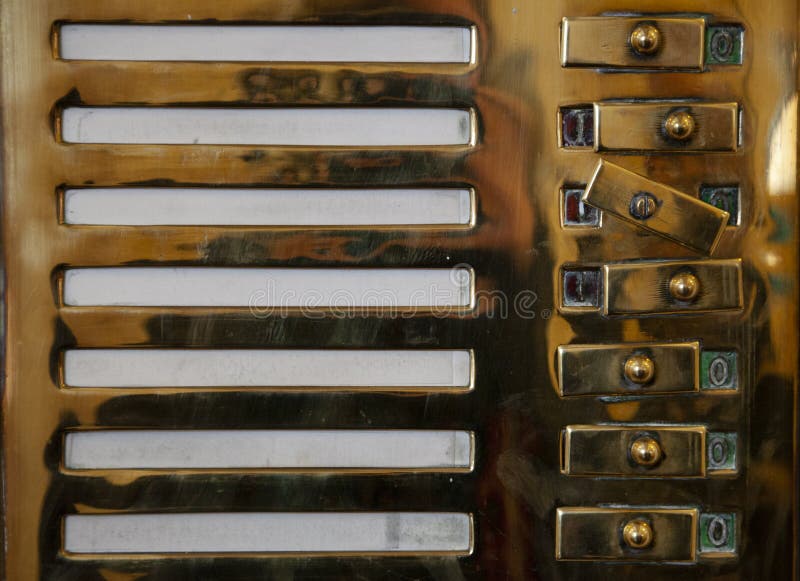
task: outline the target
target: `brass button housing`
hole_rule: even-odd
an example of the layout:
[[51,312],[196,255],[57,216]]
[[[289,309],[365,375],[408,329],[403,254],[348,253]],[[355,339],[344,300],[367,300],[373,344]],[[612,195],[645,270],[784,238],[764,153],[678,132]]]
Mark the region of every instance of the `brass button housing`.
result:
[[661,46],[661,34],[657,27],[651,24],[645,23],[641,23],[634,28],[630,37],[630,43],[633,50],[638,54],[644,56],[654,55],[658,52]]
[[631,356],[625,361],[624,370],[624,374],[627,380],[638,385],[644,385],[652,381],[655,375],[655,365],[651,358],[642,354],[636,354]]
[[675,275],[670,279],[669,286],[669,290],[672,297],[677,300],[687,302],[694,300],[698,296],[700,289],[700,282],[696,276],[688,272],[683,272]]
[[666,118],[664,124],[664,128],[667,135],[671,138],[678,141],[684,141],[690,138],[694,132],[696,125],[694,117],[687,111],[681,110],[670,113]]
[[631,457],[635,463],[640,466],[649,468],[658,465],[662,458],[663,454],[661,446],[654,438],[647,436],[638,437],[631,445],[630,450]]
[[646,521],[638,519],[634,519],[625,524],[623,528],[623,540],[631,549],[644,549],[650,546],[653,542],[654,535],[651,527]]

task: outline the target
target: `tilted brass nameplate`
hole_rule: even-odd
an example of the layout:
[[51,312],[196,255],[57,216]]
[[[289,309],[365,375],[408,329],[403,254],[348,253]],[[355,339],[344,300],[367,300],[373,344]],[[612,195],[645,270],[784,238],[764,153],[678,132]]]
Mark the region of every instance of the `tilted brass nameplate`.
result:
[[588,17],[569,17],[562,20],[562,46],[561,57],[563,66],[590,66],[647,69],[670,69],[703,70],[706,20],[699,18]]
[[679,151],[686,152],[737,151],[739,139],[739,108],[738,103],[676,102],[604,102],[594,104],[594,147],[596,151]]
[[698,514],[697,509],[596,508],[568,507],[557,509],[556,530],[556,558],[560,560],[616,560],[682,562],[695,561]]
[[561,436],[562,473],[572,476],[684,477],[706,477],[706,428],[702,426],[628,426],[575,425],[566,427]]
[[559,393],[562,397],[579,396],[660,394],[667,393],[694,392],[699,390],[700,345],[698,341],[679,343],[653,343],[606,345],[564,345],[557,349],[557,365],[559,381]]
[[700,253],[711,254],[717,245],[730,218],[728,213],[665,185],[653,181],[602,159],[597,165],[594,173],[582,197],[583,202],[609,213],[623,220],[669,239]]
[[743,305],[741,263],[739,259],[685,262],[681,261],[607,264],[603,268],[603,312],[607,315],[638,315],[720,311],[741,309]]

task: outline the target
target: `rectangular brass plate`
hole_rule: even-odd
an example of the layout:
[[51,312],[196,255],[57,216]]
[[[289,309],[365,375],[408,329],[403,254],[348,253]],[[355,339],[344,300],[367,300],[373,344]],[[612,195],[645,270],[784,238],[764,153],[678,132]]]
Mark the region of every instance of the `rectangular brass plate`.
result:
[[[698,261],[608,264],[603,267],[604,314],[609,315],[626,315],[669,314],[689,312],[695,313],[714,311],[738,310],[743,307],[741,260],[734,259]],[[701,290],[693,301],[678,301],[671,296],[669,288],[672,277],[683,272],[691,272],[699,282]]]
[[[570,425],[566,427],[562,435],[562,473],[572,476],[629,476],[654,478],[665,477],[702,477],[706,475],[706,429],[701,426],[633,426]],[[638,465],[630,457],[631,447],[636,438],[648,437],[655,439],[662,448],[662,460],[657,464],[648,468]]]
[[[698,342],[663,344],[646,343],[638,344],[596,345],[588,344],[559,346],[557,354],[557,365],[559,381],[559,394],[563,397],[579,396],[660,394],[693,392],[699,390],[699,368],[700,346]],[[656,372],[653,381],[644,387],[627,382],[623,373],[625,361],[633,354],[645,354],[654,362]]]
[[[569,507],[557,509],[556,526],[556,558],[560,560],[598,560],[688,562],[695,561],[696,543],[697,509],[679,509],[591,508]],[[622,541],[622,530],[625,524],[633,519],[641,519],[649,522],[654,533],[654,541],[650,548],[637,550],[628,549]]]
[[[674,101],[653,103],[641,102],[599,102],[594,104],[594,147],[597,152],[608,151],[719,152],[737,151],[739,138],[739,107],[737,103],[687,102]],[[687,140],[679,141],[667,137],[663,128],[666,118],[674,111],[686,111],[695,118],[695,130]]]
[[[598,164],[583,196],[583,201],[630,223],[665,237],[700,253],[711,254],[716,247],[730,218],[728,213],[668,186],[653,181],[602,159]],[[656,208],[653,215],[644,219],[637,218],[632,207],[636,195],[651,195]]]
[[[701,18],[627,17],[609,16],[605,17],[565,17],[562,22],[561,51],[562,65],[567,66],[590,66],[632,69],[671,69],[702,70],[704,65],[705,31],[705,20]],[[631,32],[642,21],[655,25],[661,34],[660,50],[651,56],[637,55],[630,47]]]

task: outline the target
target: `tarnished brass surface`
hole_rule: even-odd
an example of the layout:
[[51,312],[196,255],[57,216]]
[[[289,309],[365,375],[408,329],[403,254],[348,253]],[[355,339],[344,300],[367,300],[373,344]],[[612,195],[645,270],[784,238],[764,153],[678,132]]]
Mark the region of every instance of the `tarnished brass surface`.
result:
[[606,17],[568,17],[563,20],[561,57],[563,66],[592,66],[616,68],[675,69],[702,70],[704,62],[706,20],[699,18],[646,18],[610,16]]
[[691,509],[613,508],[591,508],[569,507],[558,509],[556,520],[556,558],[562,560],[599,560],[622,561],[628,560],[657,561],[677,563],[695,561],[698,511]]
[[[624,344],[575,344],[559,346],[557,353],[557,363],[559,386],[559,393],[562,397],[577,396],[661,394],[679,392],[691,392],[699,389],[699,373],[700,343],[694,342]],[[639,367],[647,366],[649,372],[631,378],[630,364],[635,361]]]
[[[6,580],[377,579],[628,580],[632,581],[796,579],[796,385],[798,364],[797,207],[797,72],[798,8],[795,0],[641,1],[379,0],[174,0],[7,0],[0,5],[2,40],[3,172],[2,226],[5,279],[3,434],[4,571]],[[671,317],[606,317],[598,310],[578,313],[559,310],[561,265],[607,265],[626,261],[625,273],[641,268],[638,260],[691,260],[696,257],[667,240],[609,218],[600,229],[562,227],[559,191],[566,185],[583,185],[599,160],[594,150],[559,148],[559,108],[618,100],[664,100],[697,110],[700,102],[742,105],[741,146],[736,146],[731,106],[724,106],[719,151],[695,151],[697,143],[668,144],[659,133],[670,106],[633,119],[631,102],[618,107],[620,126],[601,108],[603,142],[650,151],[609,151],[607,159],[649,179],[693,194],[702,184],[742,185],[741,225],[726,229],[714,256],[742,263],[734,309]],[[66,267],[155,265],[443,267],[467,264],[475,270],[477,297],[474,311],[441,316],[336,315],[255,318],[246,308],[72,308],[59,305],[55,274]],[[462,474],[134,473],[95,476],[61,472],[62,436],[69,429],[109,428],[373,428],[464,429],[476,432],[475,470]],[[392,511],[465,511],[475,518],[474,552],[468,556],[268,558],[259,555],[75,560],[61,552],[61,521],[68,514],[243,511]],[[462,394],[317,393],[211,390],[60,389],[56,363],[65,348],[126,348],[146,346],[216,348],[464,348],[475,350],[475,389]],[[54,115],[60,105],[169,106],[404,106],[470,108],[477,114],[476,144],[459,150],[64,144],[55,140]],[[473,187],[479,208],[472,228],[412,228],[103,227],[59,225],[58,188],[127,185],[175,186],[336,187]],[[475,26],[476,62],[468,64],[157,63],[59,61],[50,35],[58,21],[211,22],[237,23],[444,24]],[[561,67],[561,19],[632,10],[648,14],[707,12],[714,22],[744,25],[744,65],[693,72],[602,72],[586,67]],[[740,472],[729,478],[647,480],[574,478],[560,472],[559,436],[566,425],[603,422],[690,424],[741,435]],[[703,392],[632,398],[559,398],[556,353],[559,346],[694,341],[739,353],[741,388],[724,396]],[[695,538],[684,526],[699,509],[735,513],[742,533],[734,558],[703,560],[685,565],[556,561],[556,552],[582,559],[588,552],[558,522],[557,508],[619,505],[685,507],[671,559],[687,557]],[[653,509],[633,510],[594,537],[617,557],[625,521],[652,515],[655,552],[664,533]],[[640,313],[662,307],[639,282],[605,293]],[[698,115],[697,135],[705,135],[705,118]]]
[[[661,235],[700,253],[709,254],[715,249],[728,222],[729,214],[694,197],[682,193],[664,184],[655,183],[616,165],[600,160],[583,196],[584,201],[621,219]],[[637,196],[642,199],[640,206],[651,199],[651,206],[638,207],[634,205],[638,201]]]
[[701,477],[706,475],[706,429],[702,426],[599,426],[583,425],[566,427],[562,435],[562,472],[574,476],[624,476],[647,477]]
[[739,106],[736,102],[726,103],[700,102],[661,102],[657,103],[635,102],[603,102],[594,104],[595,151],[736,151],[739,139]]

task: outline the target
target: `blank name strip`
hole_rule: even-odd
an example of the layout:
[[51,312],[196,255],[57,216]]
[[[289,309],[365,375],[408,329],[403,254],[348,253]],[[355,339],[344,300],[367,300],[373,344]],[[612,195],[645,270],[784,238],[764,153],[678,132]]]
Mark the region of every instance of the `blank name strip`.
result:
[[369,26],[190,24],[159,25],[127,24],[68,23],[58,27],[58,54],[60,58],[70,60],[254,62],[325,62],[468,64],[473,60],[474,48],[472,28],[453,26]]
[[473,455],[472,434],[466,431],[380,430],[87,430],[68,433],[65,437],[64,467],[69,470],[102,470],[135,469],[141,470],[268,469],[289,471],[296,470],[393,470],[451,472],[467,471],[471,468]]
[[60,139],[66,143],[101,144],[249,145],[359,147],[469,146],[474,140],[473,115],[471,110],[436,108],[325,108],[204,108],[158,107],[67,107],[60,112]]
[[420,389],[428,391],[463,391],[472,388],[473,354],[468,350],[360,350],[328,349],[306,350],[268,349],[263,350],[163,349],[78,349],[65,351],[63,355],[63,380],[66,387],[129,388],[253,387],[276,388],[286,387],[305,388]]

